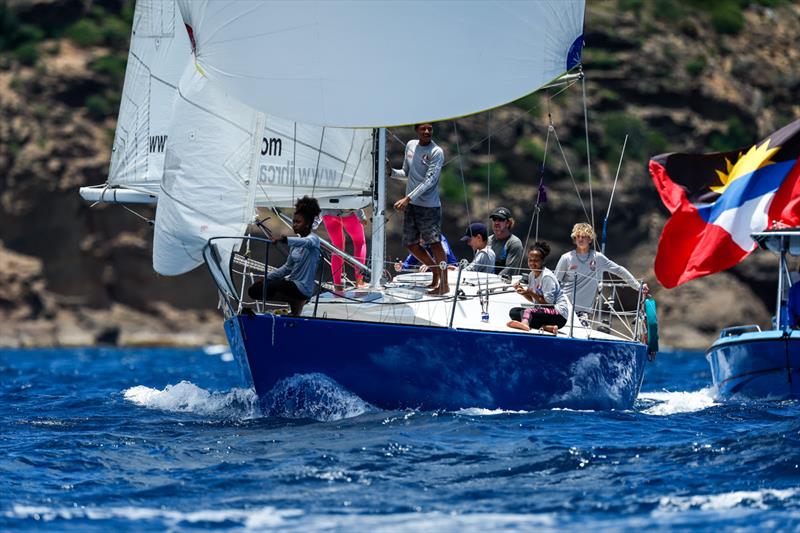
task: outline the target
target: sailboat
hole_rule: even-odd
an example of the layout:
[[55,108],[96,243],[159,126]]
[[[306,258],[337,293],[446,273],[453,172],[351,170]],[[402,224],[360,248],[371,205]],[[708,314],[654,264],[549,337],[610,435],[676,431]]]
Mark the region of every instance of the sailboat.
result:
[[[415,5],[396,2],[238,2],[211,0],[205,2],[177,1],[190,49],[174,93],[157,198],[153,262],[156,272],[175,276],[205,263],[219,292],[229,343],[247,381],[261,398],[293,376],[322,373],[371,404],[384,408],[456,409],[463,407],[518,409],[561,407],[588,409],[630,409],[639,391],[648,355],[647,330],[653,333],[654,315],[647,324],[641,294],[636,309],[627,313],[612,306],[604,310],[612,327],[573,316],[557,334],[507,329],[508,310],[523,303],[508,281],[493,274],[448,270],[451,294],[427,298],[419,288],[430,280],[430,274],[404,274],[390,280],[384,273],[386,209],[385,180],[386,125],[414,124],[476,113],[518,99],[577,67],[580,62],[584,5],[582,0],[450,4],[441,1]],[[247,300],[246,286],[266,276],[274,248],[268,238],[245,234],[257,207],[290,207],[304,193],[316,197],[324,208],[356,208],[372,205],[371,261],[364,266],[339,250],[332,250],[369,274],[370,289],[344,292],[321,290],[298,317],[286,316],[263,302]],[[422,54],[397,38],[427,24],[436,20],[436,50]],[[303,180],[297,152],[308,149],[317,162]],[[284,164],[264,164],[265,156],[286,155],[291,145],[293,157]],[[122,187],[110,178],[104,193]],[[437,68],[436,55],[449,60]]]
[[781,400],[800,398],[800,331],[792,329],[787,313],[788,293],[792,283],[787,266],[787,255],[800,256],[800,227],[774,229],[751,234],[752,239],[762,248],[778,255],[778,284],[776,302],[776,313],[773,319],[773,328],[764,331],[758,324],[741,325],[724,328],[705,354],[710,365],[714,385],[720,397],[734,397]]

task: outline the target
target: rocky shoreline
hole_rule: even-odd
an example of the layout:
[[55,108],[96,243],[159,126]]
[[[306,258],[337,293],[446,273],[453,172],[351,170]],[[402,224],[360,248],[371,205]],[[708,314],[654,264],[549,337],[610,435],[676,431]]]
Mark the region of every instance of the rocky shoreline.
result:
[[[0,347],[83,346],[96,344],[194,346],[226,342],[215,291],[203,268],[176,278],[159,277],[151,269],[152,208],[136,209],[136,215],[112,206],[89,207],[78,199],[78,187],[105,182],[114,130],[115,101],[121,89],[128,44],[105,31],[96,44],[74,39],[69,30],[85,19],[103,28],[102,16],[110,17],[118,27],[129,3],[113,0],[15,0],[6,7],[21,27],[42,25],[41,39],[0,51],[0,211]],[[675,8],[668,13],[654,13],[654,3],[605,1],[588,2],[585,65],[590,122],[595,206],[605,212],[624,134],[631,135],[609,226],[609,256],[649,282],[660,308],[662,346],[699,349],[707,347],[722,327],[737,323],[768,325],[774,300],[775,259],[759,251],[732,270],[667,291],[657,284],[652,269],[658,238],[667,216],[645,170],[648,156],[665,151],[702,151],[747,145],[800,115],[800,50],[796,45],[796,28],[800,26],[800,4],[750,1],[740,13],[744,25],[736,33],[714,25],[712,15],[669,0],[659,3]],[[448,237],[463,231],[465,212],[481,217],[494,205],[508,205],[518,216],[517,234],[524,237],[531,220],[548,122],[551,118],[565,144],[565,154],[578,185],[572,184],[566,163],[551,145],[545,182],[550,200],[542,212],[540,236],[552,242],[554,258],[568,248],[569,227],[584,216],[574,188],[587,196],[582,104],[574,95],[547,102],[543,96],[532,96],[484,115],[460,120],[458,135],[449,123],[437,126],[436,136],[453,162],[459,145],[463,153],[458,163],[446,168],[442,183]],[[388,257],[405,255],[396,243],[400,228],[390,225]],[[464,174],[470,202],[464,206],[460,174]],[[486,174],[493,176],[491,202],[487,201]],[[489,130],[493,134],[490,152],[481,141]],[[392,133],[406,139],[412,132],[399,128]],[[403,148],[394,141],[389,152],[395,155]],[[58,24],[74,24],[62,31]]]

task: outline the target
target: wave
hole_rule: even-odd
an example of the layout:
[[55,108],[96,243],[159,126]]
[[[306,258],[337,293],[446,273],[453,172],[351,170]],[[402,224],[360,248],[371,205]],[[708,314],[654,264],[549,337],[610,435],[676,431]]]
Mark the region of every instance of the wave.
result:
[[292,530],[370,529],[377,532],[386,531],[406,531],[458,529],[464,531],[481,531],[497,529],[512,529],[551,528],[557,524],[556,516],[548,513],[537,514],[511,513],[459,513],[425,512],[367,515],[344,515],[332,514],[306,515],[303,511],[294,509],[282,510],[271,507],[241,510],[235,509],[212,509],[187,512],[167,509],[144,507],[56,507],[21,505],[14,505],[4,516],[11,519],[29,519],[46,522],[80,520],[101,521],[116,520],[161,522],[166,529],[176,529],[187,525],[221,527],[227,530],[233,526],[248,530],[262,530],[266,528],[277,528]]
[[152,409],[156,409],[171,412],[180,412],[240,419],[254,418],[260,415],[257,397],[253,389],[247,389],[235,388],[227,392],[210,392],[187,381],[182,381],[175,385],[168,385],[162,390],[152,388],[144,386],[135,386],[123,391],[124,398],[137,405]]
[[219,356],[223,362],[231,362],[235,359],[228,345],[219,345],[210,345],[203,347],[203,351],[206,355],[211,356]]
[[666,416],[675,414],[696,412],[719,405],[715,398],[716,390],[712,385],[698,391],[690,392],[643,392],[639,394],[637,402],[640,403],[640,407],[646,407],[640,411],[645,414],[657,416]]
[[160,521],[171,528],[184,524],[217,524],[228,527],[231,523],[239,524],[247,529],[256,529],[286,525],[286,520],[304,514],[299,510],[279,510],[273,507],[243,510],[224,509],[218,510],[211,509],[187,512],[157,508],[141,507],[113,507],[109,508],[87,507],[55,507],[20,505],[15,505],[3,514],[8,518],[27,519],[49,522],[59,520],[86,520],[99,521],[119,519],[133,521]]
[[737,491],[717,494],[686,496],[672,496],[662,497],[659,501],[659,505],[656,511],[669,512],[695,510],[711,511],[730,510],[738,507],[763,510],[773,507],[774,503],[781,502],[791,498],[800,492],[798,489],[763,489],[756,491]]
[[474,408],[464,408],[454,412],[455,415],[476,416],[490,416],[512,414],[528,414],[530,411],[518,410],[491,409],[472,407]]
[[378,411],[377,409],[340,385],[328,376],[318,373],[296,374],[278,381],[272,389],[266,394],[262,404],[265,415],[286,418],[297,418],[312,419],[318,421],[331,421],[354,417],[370,412]]

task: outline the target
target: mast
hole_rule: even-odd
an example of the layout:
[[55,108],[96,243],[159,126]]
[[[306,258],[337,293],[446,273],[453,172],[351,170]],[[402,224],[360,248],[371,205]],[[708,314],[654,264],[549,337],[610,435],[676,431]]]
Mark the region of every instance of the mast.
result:
[[780,240],[778,284],[777,295],[776,312],[775,319],[776,329],[782,329],[784,325],[782,322],[783,313],[782,304],[783,306],[784,280],[784,273],[786,269],[786,249],[788,246],[787,239],[781,235]]
[[376,193],[373,198],[372,236],[371,245],[371,274],[370,286],[374,289],[380,288],[384,262],[385,236],[386,174],[386,128],[377,128],[378,138],[377,146],[376,185]]

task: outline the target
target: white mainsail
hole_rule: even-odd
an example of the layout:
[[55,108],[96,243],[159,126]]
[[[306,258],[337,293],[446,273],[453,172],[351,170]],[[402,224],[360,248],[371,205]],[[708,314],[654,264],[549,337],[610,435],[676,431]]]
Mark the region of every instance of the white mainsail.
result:
[[131,41],[107,184],[111,186],[119,186],[157,195],[163,171],[165,149],[171,117],[179,80],[187,63],[192,56],[190,41],[175,3],[156,0],[139,0],[136,4],[132,28]]
[[[153,268],[165,276],[182,274],[203,263],[202,251],[208,239],[214,237],[243,235],[248,224],[253,218],[259,148],[264,127],[264,116],[232,98],[201,74],[191,61],[181,79],[168,134],[164,171],[156,215],[153,254]],[[224,240],[219,243],[221,257],[227,257],[236,244],[235,240]]]
[[477,2],[338,1],[178,0],[184,21],[190,29],[198,65],[209,78],[252,107],[274,115],[306,123],[333,126],[368,127],[407,124],[463,116],[508,103],[535,90],[579,63],[582,44],[584,0],[548,0]]

